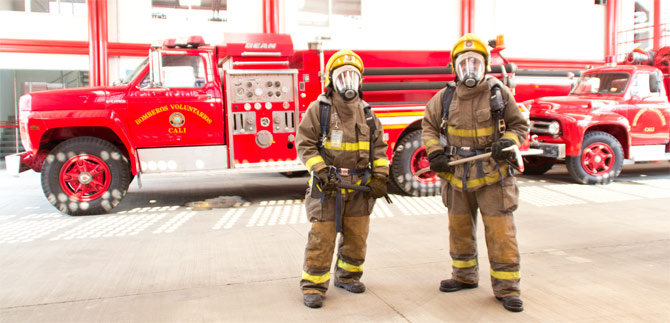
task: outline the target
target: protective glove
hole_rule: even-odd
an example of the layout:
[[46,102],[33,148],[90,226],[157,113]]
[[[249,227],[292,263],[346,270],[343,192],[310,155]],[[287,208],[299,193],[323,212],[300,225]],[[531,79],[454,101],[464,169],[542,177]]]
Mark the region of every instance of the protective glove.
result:
[[386,176],[374,174],[371,180],[368,184],[371,190],[369,195],[373,198],[380,198],[386,195],[387,191],[387,182],[388,180]]
[[317,176],[319,180],[319,187],[320,187],[322,191],[335,191],[337,187],[336,183],[334,179],[335,178],[329,177],[329,175],[328,168],[324,168],[320,170],[319,170],[317,174]]
[[503,151],[503,149],[512,146],[516,144],[512,139],[506,138],[501,138],[492,144],[492,154],[491,156],[495,159],[500,161],[508,159],[514,156],[514,151]]
[[448,166],[449,158],[445,155],[443,150],[438,150],[429,154],[428,158],[430,166],[430,170],[436,172],[453,172],[453,166]]

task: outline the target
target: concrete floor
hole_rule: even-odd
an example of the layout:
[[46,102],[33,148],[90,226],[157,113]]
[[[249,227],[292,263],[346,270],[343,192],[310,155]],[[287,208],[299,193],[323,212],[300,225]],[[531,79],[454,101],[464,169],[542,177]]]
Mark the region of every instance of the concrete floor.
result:
[[[515,214],[522,261],[522,297],[526,303],[524,313],[509,313],[492,297],[481,219],[479,231],[480,288],[450,294],[438,292],[439,281],[450,276],[446,210],[436,197],[409,198],[393,195],[394,205],[379,201],[373,215],[365,272],[366,294],[355,295],[331,286],[323,308],[316,310],[304,307],[298,285],[308,227],[301,202],[305,179],[262,174],[228,177],[205,173],[187,177],[159,176],[142,178],[144,186],[140,191],[134,182],[127,198],[107,216],[68,217],[54,211],[40,192],[39,174],[28,172],[15,179],[0,171],[0,322],[204,322],[366,321],[377,322],[670,322],[670,212],[670,168],[667,163],[626,166],[618,182],[607,186],[586,186],[573,184],[562,166],[541,177],[520,176],[521,206]],[[223,195],[241,195],[245,201],[233,207],[199,211],[190,210],[183,204]]]

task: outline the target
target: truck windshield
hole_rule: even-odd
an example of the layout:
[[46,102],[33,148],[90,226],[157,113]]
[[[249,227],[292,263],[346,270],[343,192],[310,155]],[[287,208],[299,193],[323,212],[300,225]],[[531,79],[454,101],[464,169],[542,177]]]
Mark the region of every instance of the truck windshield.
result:
[[583,74],[572,91],[571,95],[588,94],[609,94],[607,95],[616,94],[622,94],[626,88],[630,77],[630,75],[626,73],[590,73],[588,74]]
[[141,72],[148,63],[148,58],[145,58],[122,82],[122,84],[129,84],[137,75],[137,74]]

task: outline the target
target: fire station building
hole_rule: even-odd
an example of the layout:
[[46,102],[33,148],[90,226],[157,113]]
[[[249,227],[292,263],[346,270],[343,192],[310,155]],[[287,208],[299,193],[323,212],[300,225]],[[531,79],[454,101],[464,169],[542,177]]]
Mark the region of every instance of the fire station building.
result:
[[504,54],[521,68],[544,68],[561,65],[580,68],[609,59],[619,61],[634,48],[652,49],[655,41],[667,46],[670,10],[655,0],[551,1],[483,0],[418,1],[314,0],[200,0],[193,1],[159,0],[0,0],[0,19],[2,26],[0,33],[0,158],[22,150],[17,134],[18,97],[28,92],[93,85],[107,85],[129,74],[146,55],[150,44],[164,39],[201,35],[208,44],[222,44],[224,32],[291,34],[295,49],[308,48],[309,43],[322,39],[324,49],[348,48],[366,50],[448,50],[461,34],[471,32],[489,40],[503,34],[507,48]]

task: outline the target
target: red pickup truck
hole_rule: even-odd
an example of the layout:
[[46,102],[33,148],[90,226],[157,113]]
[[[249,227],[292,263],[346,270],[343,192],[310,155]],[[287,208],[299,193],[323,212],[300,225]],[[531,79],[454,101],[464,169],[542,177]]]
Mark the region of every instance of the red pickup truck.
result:
[[668,86],[670,82],[670,47],[664,47],[654,55],[637,51],[629,54],[623,65],[598,67],[584,71],[568,96],[548,97],[525,101],[520,104],[530,109],[532,148],[543,149],[543,155],[525,157],[525,174],[541,174],[547,171],[556,163],[564,161],[572,178],[582,184],[607,184],[619,175],[625,162],[634,162],[670,160],[670,104],[668,100]]

